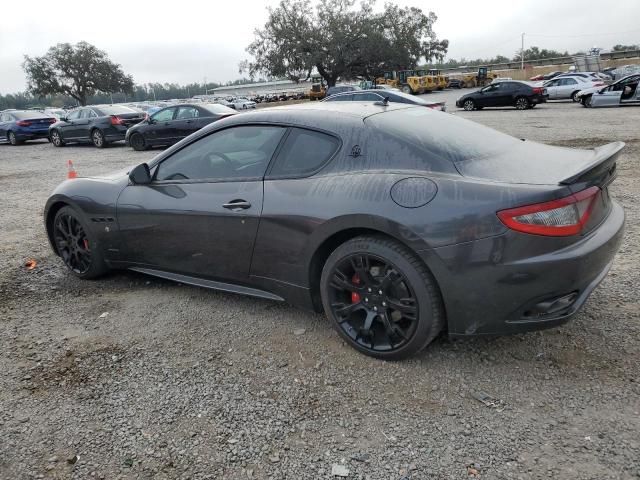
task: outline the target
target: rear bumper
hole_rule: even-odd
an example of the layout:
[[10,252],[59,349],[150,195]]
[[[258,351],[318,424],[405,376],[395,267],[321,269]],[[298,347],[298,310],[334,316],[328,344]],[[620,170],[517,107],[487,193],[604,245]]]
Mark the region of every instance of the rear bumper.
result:
[[110,127],[103,130],[104,135],[106,140],[111,142],[125,140],[125,138],[128,127],[124,126],[115,125]]
[[546,103],[548,99],[548,95],[535,95],[531,97],[530,101],[533,103]]
[[28,132],[24,131],[15,131],[16,139],[20,141],[36,139],[48,138],[49,134],[48,128],[44,130]]
[[[569,320],[583,305],[591,293],[606,275],[622,240],[624,225],[624,211],[617,203],[613,202],[608,216],[602,224],[579,241],[543,254],[507,262],[502,260],[511,243],[517,242],[516,236],[527,235],[509,231],[502,235],[472,242],[419,252],[431,269],[441,288],[448,320],[449,333],[453,336],[511,334],[557,326]],[[567,303],[559,302],[560,307],[546,311],[539,306],[553,304],[559,298],[570,299]]]

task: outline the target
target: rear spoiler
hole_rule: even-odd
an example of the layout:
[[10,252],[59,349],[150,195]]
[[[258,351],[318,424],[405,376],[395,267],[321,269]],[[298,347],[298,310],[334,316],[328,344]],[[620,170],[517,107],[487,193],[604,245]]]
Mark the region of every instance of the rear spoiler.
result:
[[625,146],[625,142],[617,141],[593,149],[593,158],[587,163],[577,172],[571,176],[560,181],[559,184],[563,185],[567,185],[590,180],[599,185],[604,185],[609,183],[614,180],[617,175],[616,168],[616,161],[620,152]]

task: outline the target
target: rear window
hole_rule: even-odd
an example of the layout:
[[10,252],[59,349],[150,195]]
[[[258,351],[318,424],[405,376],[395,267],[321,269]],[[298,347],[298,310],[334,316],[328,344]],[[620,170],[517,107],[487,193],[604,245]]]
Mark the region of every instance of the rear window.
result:
[[102,107],[92,107],[96,112],[102,115],[114,115],[134,113],[138,113],[137,111],[131,108],[124,106],[106,106]]
[[400,110],[394,110],[368,117],[365,122],[378,131],[381,136],[389,135],[401,143],[416,148],[424,154],[425,165],[434,160],[448,160],[454,164],[488,157],[512,147],[521,141],[515,138],[474,122],[451,115],[446,115],[424,108],[408,108]]
[[207,110],[215,114],[234,114],[237,112],[236,111],[226,106],[219,104],[207,104],[203,106],[206,110]]
[[14,111],[10,112],[7,112],[15,117],[16,119],[21,120],[41,118],[46,118],[50,117],[50,115],[37,111]]

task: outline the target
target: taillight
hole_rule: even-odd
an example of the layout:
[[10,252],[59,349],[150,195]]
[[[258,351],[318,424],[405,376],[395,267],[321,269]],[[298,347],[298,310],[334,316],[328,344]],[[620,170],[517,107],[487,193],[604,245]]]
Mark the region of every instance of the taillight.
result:
[[543,94],[543,91],[544,89],[540,87],[533,87],[533,93],[536,94]]
[[600,190],[594,186],[572,195],[557,200],[499,211],[497,215],[506,226],[513,230],[525,233],[548,236],[567,236],[579,234],[588,220],[593,208],[594,202]]
[[124,121],[118,116],[117,115],[113,115],[110,117],[110,121],[111,125],[124,125]]
[[55,118],[51,118],[50,120],[49,118],[49,123],[52,124],[57,122],[58,120]]
[[606,84],[603,82],[595,82],[597,83],[593,83],[593,87],[596,87],[603,86]]
[[31,125],[31,122],[23,120],[21,120],[16,122],[16,125],[23,127],[26,127]]

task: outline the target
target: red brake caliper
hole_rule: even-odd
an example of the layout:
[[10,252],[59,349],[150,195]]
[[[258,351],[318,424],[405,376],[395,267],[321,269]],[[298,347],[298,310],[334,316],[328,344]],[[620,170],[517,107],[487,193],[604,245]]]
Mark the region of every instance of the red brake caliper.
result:
[[85,238],[83,241],[84,243],[85,250],[89,250],[89,244],[88,239]]
[[[358,292],[352,292],[351,295],[351,300],[353,304],[358,303],[362,300]],[[352,278],[352,282],[356,285],[360,284],[360,279],[358,275],[354,274]]]

